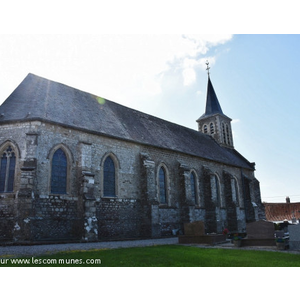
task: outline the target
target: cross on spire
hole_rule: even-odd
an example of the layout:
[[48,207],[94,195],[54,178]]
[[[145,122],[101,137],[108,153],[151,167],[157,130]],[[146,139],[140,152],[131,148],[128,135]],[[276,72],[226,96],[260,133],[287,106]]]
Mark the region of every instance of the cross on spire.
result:
[[210,74],[209,70],[210,70],[208,59],[206,62],[207,68],[206,68],[208,76],[208,78]]

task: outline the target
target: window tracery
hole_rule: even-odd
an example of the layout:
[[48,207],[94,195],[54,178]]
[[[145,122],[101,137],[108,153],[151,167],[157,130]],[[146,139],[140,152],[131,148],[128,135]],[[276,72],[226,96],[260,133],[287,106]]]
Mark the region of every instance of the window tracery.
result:
[[111,156],[109,156],[105,159],[103,167],[103,196],[106,197],[115,197],[116,195],[116,174],[115,165],[113,160]]
[[10,144],[2,153],[0,163],[0,192],[13,192],[14,186],[15,169],[16,163],[16,155],[14,150]]
[[54,152],[52,159],[51,178],[51,193],[56,194],[66,194],[67,192],[67,172],[68,164],[67,157],[64,151],[60,148]]
[[167,204],[167,194],[166,173],[165,169],[162,165],[159,170],[159,199],[161,204]]

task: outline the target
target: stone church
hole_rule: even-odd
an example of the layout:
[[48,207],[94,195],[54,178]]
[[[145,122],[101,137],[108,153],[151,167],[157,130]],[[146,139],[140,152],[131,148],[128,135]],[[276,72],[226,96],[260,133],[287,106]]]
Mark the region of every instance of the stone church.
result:
[[181,231],[184,223],[200,220],[204,222],[206,233],[220,233],[225,227],[234,232],[245,231],[246,223],[265,217],[261,200],[259,183],[254,174],[255,166],[234,149],[231,120],[223,113],[209,76],[208,81],[205,113],[197,120],[198,131],[181,126],[62,84],[29,73],[20,84],[0,107],[0,242],[95,241],[115,239],[149,238],[170,236]]

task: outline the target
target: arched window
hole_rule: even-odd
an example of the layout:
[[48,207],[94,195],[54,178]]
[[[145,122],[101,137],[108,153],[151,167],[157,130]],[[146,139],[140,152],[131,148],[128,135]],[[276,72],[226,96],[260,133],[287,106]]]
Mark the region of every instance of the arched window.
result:
[[60,148],[54,152],[52,160],[51,179],[51,193],[56,194],[66,194],[67,190],[67,172],[68,164],[66,155],[64,151]]
[[210,123],[210,134],[214,134],[215,133],[214,128],[214,124],[212,123]]
[[213,199],[218,207],[222,206],[221,205],[221,201],[220,186],[220,185],[218,176],[214,174],[212,178],[212,195]]
[[237,204],[235,205],[239,205],[238,187],[238,183],[236,178],[232,178],[231,180],[232,196],[233,202]]
[[167,191],[166,176],[166,172],[163,166],[159,170],[159,200],[161,204],[167,204]]
[[115,182],[116,184],[115,177],[115,165],[113,159],[109,156],[105,159],[103,169],[103,196],[106,197],[115,197],[116,195],[116,187]]
[[208,132],[207,125],[204,125],[203,127],[203,131],[206,135]]
[[220,187],[219,178],[215,175],[216,184],[217,194],[217,202],[220,206],[221,204],[221,200]]
[[191,196],[192,200],[196,205],[197,203],[197,187],[196,178],[194,172],[191,172],[190,177],[191,192]]
[[13,192],[14,184],[14,180],[16,161],[16,157],[15,152],[11,146],[8,146],[2,153],[0,163],[0,192]]

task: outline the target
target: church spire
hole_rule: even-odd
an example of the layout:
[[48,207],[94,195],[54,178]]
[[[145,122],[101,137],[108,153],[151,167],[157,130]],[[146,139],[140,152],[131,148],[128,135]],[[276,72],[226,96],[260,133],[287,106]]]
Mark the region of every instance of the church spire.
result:
[[207,68],[206,68],[208,76],[207,92],[206,101],[206,105],[205,114],[200,118],[219,113],[223,115],[223,111],[222,110],[216,94],[210,78],[210,70],[209,63],[210,62],[206,61]]
[[210,77],[208,77],[207,91],[206,104],[205,114],[204,115],[206,116],[218,113],[221,114],[223,114],[221,107],[216,94],[213,86],[211,82]]
[[210,72],[209,61],[206,62],[207,68],[208,80],[207,87],[206,104],[205,113],[197,120],[198,124],[198,130],[203,133],[211,135],[217,142],[224,146],[233,148],[233,144],[231,124],[231,119],[224,114],[216,94],[210,78]]

